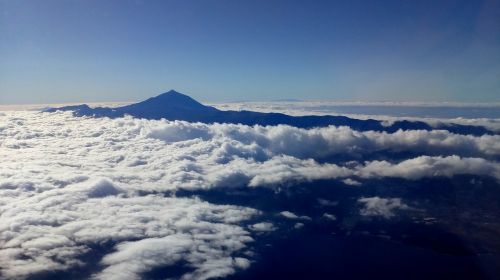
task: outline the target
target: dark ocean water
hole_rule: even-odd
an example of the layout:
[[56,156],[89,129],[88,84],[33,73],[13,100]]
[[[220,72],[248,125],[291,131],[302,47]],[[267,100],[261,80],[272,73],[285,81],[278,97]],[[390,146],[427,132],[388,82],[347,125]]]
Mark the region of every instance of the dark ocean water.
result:
[[459,256],[435,252],[431,250],[403,244],[370,236],[339,236],[315,233],[304,233],[288,239],[274,242],[274,244],[265,249],[260,257],[248,270],[228,278],[233,280],[267,279],[498,279],[500,271],[498,264],[500,264],[500,257],[491,255],[475,256]]

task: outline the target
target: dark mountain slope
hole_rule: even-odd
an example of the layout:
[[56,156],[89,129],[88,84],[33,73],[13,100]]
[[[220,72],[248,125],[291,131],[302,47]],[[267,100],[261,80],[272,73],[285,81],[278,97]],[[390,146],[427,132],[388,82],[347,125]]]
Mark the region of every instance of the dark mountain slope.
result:
[[191,122],[214,123],[230,123],[250,125],[274,125],[283,124],[301,128],[322,127],[330,125],[343,126],[348,126],[355,130],[364,131],[372,130],[377,131],[395,132],[400,129],[407,130],[423,130],[442,129],[459,134],[470,134],[474,135],[495,134],[481,126],[472,126],[453,124],[444,124],[436,128],[424,122],[414,121],[397,121],[389,126],[385,126],[379,121],[370,119],[366,120],[354,119],[342,116],[291,116],[279,113],[266,113],[247,111],[222,111],[210,106],[205,106],[188,96],[172,90],[141,102],[117,108],[111,108],[103,107],[91,108],[87,105],[69,106],[57,108],[48,108],[45,112],[53,112],[58,110],[67,111],[73,111],[76,116],[108,117],[113,118],[129,115],[139,118],[154,119],[182,120]]

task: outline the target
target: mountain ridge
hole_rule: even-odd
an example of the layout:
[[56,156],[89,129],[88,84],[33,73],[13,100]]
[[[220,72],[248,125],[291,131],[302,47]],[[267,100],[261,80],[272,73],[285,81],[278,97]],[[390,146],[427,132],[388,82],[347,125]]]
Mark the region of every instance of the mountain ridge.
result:
[[301,128],[323,127],[331,125],[340,126],[348,126],[355,130],[364,131],[372,130],[377,131],[394,132],[398,130],[426,130],[441,129],[460,134],[470,134],[474,135],[495,134],[484,127],[479,126],[452,124],[441,124],[433,127],[424,122],[403,120],[396,121],[390,125],[385,125],[380,121],[372,119],[363,120],[339,116],[324,115],[320,116],[292,116],[280,113],[266,113],[250,111],[224,111],[205,105],[186,95],[173,90],[164,93],[137,103],[115,108],[101,107],[91,108],[86,104],[47,109],[43,112],[72,111],[75,116],[109,117],[114,118],[130,115],[137,118],[178,120],[207,123],[228,123],[250,125],[288,125]]

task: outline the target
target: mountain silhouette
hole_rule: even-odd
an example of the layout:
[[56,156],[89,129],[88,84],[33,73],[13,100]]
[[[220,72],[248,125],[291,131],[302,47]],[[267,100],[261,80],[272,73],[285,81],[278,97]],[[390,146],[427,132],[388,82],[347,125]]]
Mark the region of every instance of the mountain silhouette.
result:
[[361,131],[379,131],[394,132],[400,129],[405,130],[424,130],[441,129],[460,134],[470,134],[474,135],[495,134],[484,127],[467,125],[451,124],[441,124],[433,127],[424,122],[403,120],[397,121],[390,125],[385,125],[380,121],[371,119],[363,120],[350,118],[343,116],[294,116],[278,113],[267,113],[248,111],[224,111],[202,104],[188,96],[173,90],[164,93],[141,102],[125,106],[114,108],[103,107],[91,108],[87,104],[46,109],[45,112],[66,111],[73,111],[74,116],[86,116],[115,118],[130,115],[137,118],[154,119],[182,120],[191,122],[214,123],[228,123],[250,125],[277,125],[282,124],[302,128],[322,127],[331,125],[340,126],[348,126],[353,129]]

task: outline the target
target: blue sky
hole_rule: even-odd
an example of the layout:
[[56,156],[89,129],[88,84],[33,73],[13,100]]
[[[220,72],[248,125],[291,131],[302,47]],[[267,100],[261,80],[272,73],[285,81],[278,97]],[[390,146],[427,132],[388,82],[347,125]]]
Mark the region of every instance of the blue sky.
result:
[[0,103],[33,103],[115,101],[133,101],[159,94],[172,88],[204,101],[270,100],[279,99],[311,99],[381,101],[450,101],[479,102],[500,101],[500,1],[427,1],[423,0],[345,1],[178,1],[76,0],[56,1],[0,0]]

